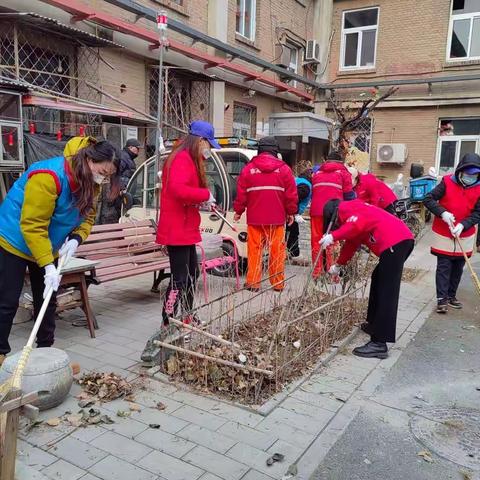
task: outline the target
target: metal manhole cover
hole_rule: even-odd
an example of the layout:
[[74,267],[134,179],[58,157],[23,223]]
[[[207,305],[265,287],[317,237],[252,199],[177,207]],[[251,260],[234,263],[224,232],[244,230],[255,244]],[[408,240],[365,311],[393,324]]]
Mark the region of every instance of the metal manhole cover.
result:
[[422,410],[420,415],[414,416],[409,423],[413,435],[427,447],[440,456],[462,466],[476,470],[480,470],[480,410],[465,408],[440,408]]

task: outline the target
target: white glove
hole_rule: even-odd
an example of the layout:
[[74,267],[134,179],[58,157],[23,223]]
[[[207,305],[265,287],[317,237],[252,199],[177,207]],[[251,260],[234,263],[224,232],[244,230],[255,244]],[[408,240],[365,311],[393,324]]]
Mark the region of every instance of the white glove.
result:
[[328,273],[331,275],[339,275],[340,271],[340,267],[338,265],[334,264],[329,268]]
[[59,256],[65,258],[65,262],[66,262],[72,257],[73,257],[79,245],[79,242],[75,239],[67,240],[69,239],[67,239],[59,251]]
[[44,284],[45,288],[43,294],[43,298],[46,298],[48,290],[51,288],[55,291],[57,291],[59,287],[61,278],[57,269],[53,264],[49,264],[45,266]]
[[298,224],[306,223],[306,221],[303,217],[302,215],[298,214],[297,213],[294,217],[295,222]]
[[442,221],[443,220],[449,227],[453,228],[455,221],[455,216],[450,212],[446,211],[441,214]]
[[463,231],[464,229],[464,227],[462,223],[458,223],[455,227],[451,228],[450,227],[451,232],[454,237],[459,237]]
[[334,243],[334,240],[332,234],[327,234],[323,236],[319,242],[322,248],[326,248]]
[[212,193],[210,191],[210,195],[209,198],[205,203],[209,205],[214,205],[216,204],[216,200]]

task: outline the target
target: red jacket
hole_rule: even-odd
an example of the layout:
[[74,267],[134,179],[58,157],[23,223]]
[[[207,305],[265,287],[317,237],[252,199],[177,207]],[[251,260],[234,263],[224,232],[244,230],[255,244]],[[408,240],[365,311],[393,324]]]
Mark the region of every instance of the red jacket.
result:
[[[472,214],[478,201],[480,201],[480,184],[465,188],[456,181],[454,175],[448,175],[443,177],[443,181],[445,186],[445,192],[442,198],[438,202],[442,208],[454,214],[457,222],[462,222]],[[431,250],[433,254],[437,254],[456,257],[463,257],[463,253],[457,243],[453,241],[453,237],[447,224],[439,216],[435,216],[433,221],[432,228],[434,235]],[[465,229],[460,236],[463,240],[463,246],[469,256],[472,254],[476,232],[475,225]]]
[[188,151],[184,150],[176,155],[168,169],[164,166],[162,174],[162,187],[160,205],[160,214],[156,242],[163,245],[192,245],[202,240],[199,229],[201,219],[199,211],[199,204],[208,200],[210,195],[209,189],[201,187],[196,167],[193,160]]
[[332,232],[333,237],[335,241],[340,241],[345,240],[337,263],[344,266],[353,256],[357,250],[362,244],[368,247],[376,256],[380,256],[385,250],[405,240],[414,239],[413,235],[406,225],[396,217],[379,208],[363,202],[359,200],[355,200],[347,202],[341,202],[339,206],[338,217],[340,228]]
[[369,173],[367,174],[358,173],[358,182],[354,189],[358,199],[375,206],[384,209],[395,201],[397,198],[394,192],[383,182],[374,175]]
[[237,186],[237,195],[233,207],[236,213],[240,215],[247,209],[247,225],[285,225],[287,215],[293,215],[297,212],[298,204],[298,197],[295,179],[288,165],[265,151],[252,159],[243,169],[238,179]]
[[352,178],[350,173],[342,162],[327,161],[321,165],[320,170],[313,175],[312,180],[312,188],[313,190],[310,211],[311,216],[323,216],[323,209],[326,203],[330,200],[336,199],[343,200],[351,200],[356,197],[353,191]]

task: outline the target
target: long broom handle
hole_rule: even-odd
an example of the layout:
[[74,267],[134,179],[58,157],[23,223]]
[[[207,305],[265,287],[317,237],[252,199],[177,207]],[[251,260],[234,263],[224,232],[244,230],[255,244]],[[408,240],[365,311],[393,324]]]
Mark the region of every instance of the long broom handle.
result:
[[[37,335],[39,329],[42,322],[50,301],[53,294],[53,288],[50,287],[47,291],[46,297],[43,302],[39,313],[35,321],[33,328],[31,332],[26,346],[31,348]],[[61,257],[58,264],[57,271],[60,273],[65,263],[65,257]]]
[[237,233],[238,231],[238,229],[223,215],[215,208],[217,207],[212,207],[212,212],[215,214],[229,226],[233,231]]
[[478,292],[480,295],[480,280],[473,268],[473,267],[470,260],[465,251],[459,236],[454,237],[458,243],[463,255],[470,273],[473,280],[476,286]]

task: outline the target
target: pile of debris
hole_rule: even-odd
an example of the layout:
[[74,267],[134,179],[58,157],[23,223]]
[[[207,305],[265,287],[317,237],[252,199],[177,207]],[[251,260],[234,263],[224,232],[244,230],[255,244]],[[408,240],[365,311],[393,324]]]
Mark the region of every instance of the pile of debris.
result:
[[305,298],[303,297],[253,317],[222,332],[219,338],[230,340],[225,344],[218,342],[198,342],[192,337],[189,346],[169,357],[164,366],[166,372],[175,379],[183,381],[205,392],[213,392],[247,404],[255,404],[263,401],[283,388],[287,384],[305,373],[318,363],[320,355],[330,348],[334,343],[347,335],[355,324],[363,321],[366,311],[366,300],[360,295],[333,296],[323,293],[316,293]]
[[108,402],[121,397],[127,397],[132,394],[134,386],[123,378],[113,373],[95,372],[90,372],[92,373],[85,374],[77,381],[87,395],[92,398],[95,398],[102,402]]

